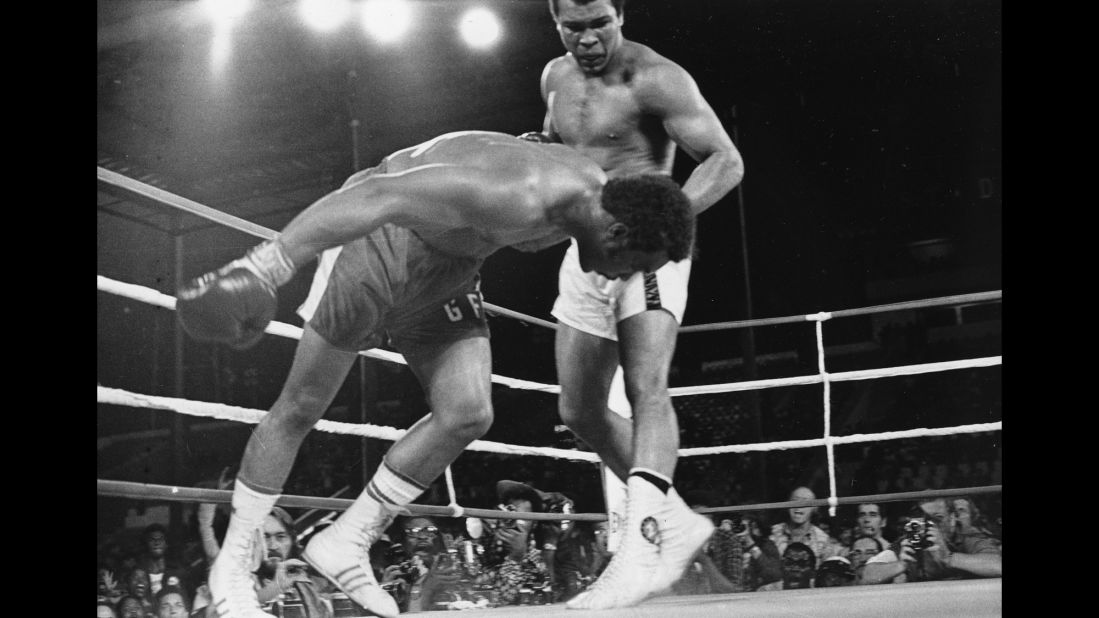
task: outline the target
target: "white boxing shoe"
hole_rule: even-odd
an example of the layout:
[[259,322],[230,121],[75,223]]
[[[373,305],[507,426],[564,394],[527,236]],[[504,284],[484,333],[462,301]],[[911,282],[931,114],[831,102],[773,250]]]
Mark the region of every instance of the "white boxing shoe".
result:
[[231,521],[222,546],[211,567],[208,579],[212,605],[218,618],[270,618],[271,614],[261,611],[252,574],[256,566],[259,529],[235,519]]
[[651,484],[631,477],[629,484],[629,499],[627,505],[626,525],[620,546],[605,570],[590,589],[568,601],[565,606],[569,609],[605,609],[634,606],[648,598],[667,592],[674,580],[669,581],[669,574],[662,557],[666,524],[661,510],[665,496]]
[[669,587],[681,578],[703,549],[714,532],[715,526],[710,518],[695,512],[684,502],[673,488],[668,494],[664,507],[661,512],[663,525],[662,563],[666,572],[665,578],[670,579]]
[[378,513],[372,515],[368,527],[362,530],[354,530],[344,525],[339,520],[315,535],[302,553],[302,558],[333,583],[352,600],[364,608],[384,618],[397,618],[400,612],[397,604],[391,595],[378,584],[370,564],[369,549],[380,537],[393,518],[393,514],[384,506],[379,504]]

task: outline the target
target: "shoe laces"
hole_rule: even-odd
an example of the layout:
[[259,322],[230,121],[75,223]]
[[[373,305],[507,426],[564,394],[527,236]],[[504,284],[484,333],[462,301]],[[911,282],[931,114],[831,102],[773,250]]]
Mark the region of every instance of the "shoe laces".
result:
[[259,605],[254,593],[252,579],[246,564],[251,560],[252,548],[252,541],[250,537],[237,538],[235,543],[229,546],[233,552],[230,556],[239,568],[230,568],[229,586],[225,596],[234,612],[243,608],[259,609]]

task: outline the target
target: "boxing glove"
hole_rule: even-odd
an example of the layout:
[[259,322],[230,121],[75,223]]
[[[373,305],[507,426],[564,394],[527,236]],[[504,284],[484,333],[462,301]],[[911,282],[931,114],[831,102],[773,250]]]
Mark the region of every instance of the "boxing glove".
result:
[[274,318],[277,307],[277,287],[293,277],[294,268],[276,242],[270,241],[256,247],[243,258],[234,261],[216,271],[208,273],[187,283],[177,290],[177,316],[185,332],[198,341],[224,343],[241,350],[249,348],[260,340],[268,323]]

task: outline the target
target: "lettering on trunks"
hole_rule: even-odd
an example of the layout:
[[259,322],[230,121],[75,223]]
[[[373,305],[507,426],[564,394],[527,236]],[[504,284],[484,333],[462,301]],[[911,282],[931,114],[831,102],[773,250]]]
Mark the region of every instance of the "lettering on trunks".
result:
[[443,305],[443,309],[449,321],[456,322],[463,320],[465,316],[463,307],[469,310],[474,318],[479,319],[483,316],[483,303],[480,291],[472,293],[468,293],[461,297],[458,297],[450,300]]
[[647,271],[644,275],[644,289],[646,305],[646,310],[661,309],[661,301],[656,273]]

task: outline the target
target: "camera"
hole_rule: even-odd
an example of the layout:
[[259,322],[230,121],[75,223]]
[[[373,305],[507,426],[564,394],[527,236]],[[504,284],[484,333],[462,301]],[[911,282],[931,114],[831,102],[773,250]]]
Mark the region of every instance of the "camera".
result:
[[410,559],[400,563],[397,572],[397,577],[404,579],[411,584],[417,579],[417,570]]
[[925,549],[931,545],[928,534],[931,523],[922,518],[911,518],[904,525],[904,537],[908,540],[910,545],[914,550],[919,551]]

